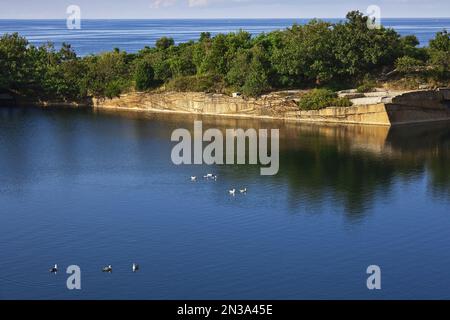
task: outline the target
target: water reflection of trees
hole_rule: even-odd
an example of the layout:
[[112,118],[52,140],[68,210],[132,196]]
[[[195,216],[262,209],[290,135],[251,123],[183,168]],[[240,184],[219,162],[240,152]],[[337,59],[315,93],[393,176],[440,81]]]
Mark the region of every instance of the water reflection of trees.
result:
[[401,127],[395,127],[390,130],[387,141],[395,152],[397,159],[407,160],[416,162],[423,166],[427,173],[429,180],[429,188],[435,196],[441,199],[450,199],[450,122],[442,122],[425,125],[421,125]]
[[424,173],[428,173],[430,187],[434,195],[442,199],[448,197],[450,188],[450,156],[449,151],[450,135],[450,125],[445,123],[428,125],[396,127],[391,129],[382,127],[328,126],[297,127],[297,139],[293,143],[290,138],[285,142],[289,145],[282,154],[280,176],[288,181],[290,188],[290,196],[308,195],[307,200],[319,203],[323,197],[330,197],[339,204],[343,204],[349,217],[357,217],[371,207],[376,199],[388,197],[394,181],[420,178]]
[[[421,178],[426,173],[429,178],[429,185],[433,195],[440,199],[450,196],[450,123],[438,123],[402,126],[392,128],[375,126],[303,124],[261,120],[205,117],[186,115],[171,115],[146,114],[146,118],[156,122],[164,121],[164,129],[159,136],[170,137],[171,130],[182,127],[192,130],[193,120],[203,120],[204,129],[217,128],[224,130],[228,128],[280,128],[280,173],[270,179],[277,179],[281,183],[287,183],[291,206],[304,205],[304,200],[311,206],[320,207],[325,197],[342,205],[350,218],[357,218],[368,210],[377,200],[389,198],[395,181],[408,181]],[[238,181],[247,181],[260,171],[248,166],[240,166],[235,170],[226,172],[229,178]],[[128,117],[135,119],[138,128],[143,126],[142,115],[128,113]]]

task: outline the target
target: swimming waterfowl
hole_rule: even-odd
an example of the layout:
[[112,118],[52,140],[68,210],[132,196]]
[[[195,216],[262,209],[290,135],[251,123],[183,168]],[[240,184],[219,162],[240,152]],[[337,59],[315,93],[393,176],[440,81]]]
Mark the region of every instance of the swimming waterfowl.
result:
[[197,179],[197,177],[195,176],[191,176],[191,181],[196,181]]
[[112,266],[110,265],[107,266],[102,268],[102,272],[106,272],[111,273],[112,271]]
[[139,265],[135,263],[133,263],[132,267],[132,271],[135,272],[137,272],[139,269]]
[[230,191],[229,189],[229,194],[234,196],[236,191],[236,189],[231,189]]
[[246,193],[247,193],[247,188],[244,188],[239,190],[241,194]]
[[57,273],[58,269],[58,267],[56,263],[52,268],[49,269],[49,272],[52,273]]

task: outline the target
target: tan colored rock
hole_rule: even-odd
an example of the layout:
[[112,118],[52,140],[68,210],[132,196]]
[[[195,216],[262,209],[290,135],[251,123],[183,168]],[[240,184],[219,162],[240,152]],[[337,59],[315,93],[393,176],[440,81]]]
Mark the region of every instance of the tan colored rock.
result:
[[256,99],[247,99],[240,97],[233,98],[227,95],[189,92],[185,93],[175,92],[153,93],[129,93],[114,99],[93,99],[94,108],[160,112],[169,112],[199,114],[223,116],[262,118],[267,118],[311,122],[350,123],[383,125],[387,126],[397,124],[444,120],[450,120],[450,108],[443,103],[444,96],[447,100],[450,95],[450,89],[443,89],[436,91],[431,90],[403,92],[390,92],[382,91],[372,95],[361,98],[353,99],[354,105],[350,107],[334,107],[317,110],[299,110],[296,100],[305,92],[301,91],[283,92],[275,92]]

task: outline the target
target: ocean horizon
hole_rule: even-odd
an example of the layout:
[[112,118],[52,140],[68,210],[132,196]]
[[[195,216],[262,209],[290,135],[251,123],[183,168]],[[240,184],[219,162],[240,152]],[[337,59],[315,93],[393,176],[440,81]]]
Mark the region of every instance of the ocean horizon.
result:
[[[209,32],[213,35],[244,30],[249,32],[253,35],[287,28],[296,23],[304,24],[311,20],[307,18],[242,19],[232,18],[227,19],[221,18],[217,19],[82,19],[80,30],[67,30],[65,19],[0,19],[0,34],[17,32],[28,39],[32,45],[41,45],[51,41],[58,48],[63,42],[70,43],[79,56],[83,56],[111,50],[117,48],[133,54],[146,46],[153,46],[156,40],[163,36],[173,37],[176,43],[197,40],[201,32]],[[380,21],[384,27],[392,28],[403,36],[412,34],[417,36],[421,46],[427,45],[429,40],[433,38],[437,32],[450,28],[450,18],[385,18]],[[323,20],[335,23],[344,20],[344,18],[328,18]]]

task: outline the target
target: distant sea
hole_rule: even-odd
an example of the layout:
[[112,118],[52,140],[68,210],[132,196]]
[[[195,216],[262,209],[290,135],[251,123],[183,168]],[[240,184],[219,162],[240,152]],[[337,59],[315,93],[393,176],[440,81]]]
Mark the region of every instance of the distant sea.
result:
[[[153,46],[156,40],[163,36],[172,36],[177,43],[198,39],[201,32],[207,31],[213,34],[230,32],[242,29],[254,34],[285,28],[295,23],[302,24],[308,23],[309,19],[215,19],[213,20],[82,20],[81,30],[67,30],[66,20],[0,20],[0,34],[18,32],[22,35],[27,37],[30,42],[36,45],[40,45],[49,41],[54,43],[58,47],[63,42],[69,42],[80,56],[111,50],[116,47],[129,52],[135,52],[146,46]],[[382,20],[382,24],[386,27],[394,28],[402,35],[415,34],[418,38],[422,46],[427,44],[430,39],[439,31],[450,28],[450,18],[420,18],[396,19],[392,18]],[[340,19],[327,19],[331,22],[336,22]]]

